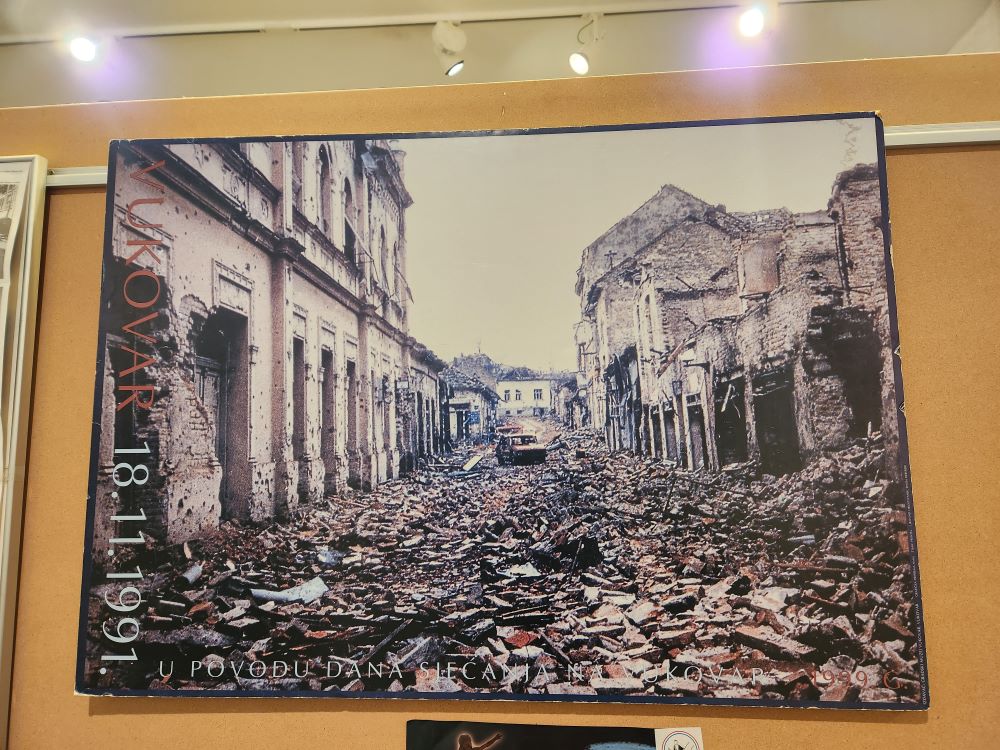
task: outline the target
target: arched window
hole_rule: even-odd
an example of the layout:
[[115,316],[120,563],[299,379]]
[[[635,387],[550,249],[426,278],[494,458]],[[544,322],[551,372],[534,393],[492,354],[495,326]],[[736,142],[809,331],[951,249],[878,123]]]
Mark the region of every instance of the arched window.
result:
[[324,233],[329,234],[331,226],[331,196],[332,190],[330,157],[325,145],[320,149],[319,158],[319,180],[318,185],[319,199],[318,203],[319,209],[319,219],[318,223]]
[[[397,288],[397,281],[399,276],[401,276],[400,265],[399,246],[399,242],[398,240],[393,243],[392,260],[392,288],[394,292]],[[403,291],[399,295],[399,300],[402,305]]]
[[391,293],[391,288],[392,274],[389,265],[389,256],[384,226],[380,230],[380,258],[382,279],[383,287],[387,293]]
[[344,252],[350,262],[356,263],[356,236],[354,226],[357,219],[357,213],[349,180],[345,179],[344,188]]
[[292,144],[292,175],[293,197],[293,205],[301,211],[302,207],[302,181],[305,144],[301,141],[294,141]]

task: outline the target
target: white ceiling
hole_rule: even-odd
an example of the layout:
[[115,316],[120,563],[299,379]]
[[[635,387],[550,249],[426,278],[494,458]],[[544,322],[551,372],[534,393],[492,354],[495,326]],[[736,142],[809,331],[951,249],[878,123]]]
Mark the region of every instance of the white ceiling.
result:
[[[649,11],[735,5],[739,0],[388,0],[242,0],[235,1],[217,0],[86,0],[7,0],[7,7],[0,10],[0,33],[10,38],[34,39],[51,37],[70,29],[99,28],[152,33],[159,29],[175,29],[222,25],[234,28],[288,27],[297,28],[328,24],[333,25],[401,21],[426,22],[440,19],[464,21],[575,15],[590,11],[607,13]],[[867,0],[839,0],[843,2],[871,2]],[[802,2],[825,2],[829,0],[798,0]]]
[[[595,51],[592,74],[612,74],[917,55],[1000,49],[992,18],[1000,12],[1000,0],[799,0],[778,5],[773,27],[756,40],[741,39],[735,29],[741,0],[358,0],[238,0],[0,0],[0,106],[88,101],[422,85],[446,82],[432,51],[428,25],[441,17],[462,21],[468,37],[466,69],[454,83],[569,77],[566,59],[574,47],[584,11],[604,11],[604,39]],[[62,40],[70,33],[87,33],[104,39],[101,58],[87,66],[69,58]],[[189,35],[188,31],[286,29],[272,32]]]

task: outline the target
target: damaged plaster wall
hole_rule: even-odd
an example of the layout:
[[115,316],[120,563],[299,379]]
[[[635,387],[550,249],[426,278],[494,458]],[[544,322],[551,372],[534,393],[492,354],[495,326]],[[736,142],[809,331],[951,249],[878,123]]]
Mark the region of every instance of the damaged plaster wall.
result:
[[[610,273],[596,274],[602,265],[592,246],[585,250],[578,281],[591,280],[591,288],[581,295],[582,320],[576,337],[588,346],[588,332],[597,352],[584,373],[591,384],[600,372],[608,399],[631,387],[625,368],[608,366],[636,345],[641,394],[639,444],[643,453],[679,461],[686,466],[720,468],[725,458],[750,457],[778,474],[793,471],[820,454],[842,449],[852,439],[882,429],[893,465],[897,445],[892,355],[890,342],[878,174],[874,165],[860,165],[836,177],[828,210],[794,214],[784,209],[732,215],[703,203],[642,248],[614,250],[630,259]],[[632,410],[607,415],[609,440],[618,448],[634,417]],[[606,233],[606,237],[638,236],[634,223],[643,216],[653,221],[648,208],[624,220],[628,231]],[[726,412],[735,393],[739,419]],[[621,325],[630,319],[633,331],[624,340]],[[631,305],[622,304],[632,280]],[[725,423],[721,434],[716,420],[721,416]]]
[[[160,259],[141,257],[137,265],[154,277],[162,293],[155,322],[163,328],[155,363],[144,369],[156,384],[155,405],[114,418],[115,387],[130,363],[121,360],[128,337],[113,327],[108,333],[104,398],[107,402],[97,494],[103,497],[114,491],[114,448],[117,440],[152,439],[153,480],[138,493],[154,533],[172,541],[200,536],[228,518],[260,522],[353,485],[364,489],[399,475],[402,465],[411,466],[418,437],[415,407],[401,408],[397,398],[416,399],[416,392],[399,386],[411,367],[410,351],[419,346],[406,331],[404,211],[411,201],[402,184],[401,156],[382,142],[350,141],[122,145],[116,169],[112,254],[120,263],[135,251],[126,242],[136,239],[154,244]],[[422,348],[422,434],[424,447],[434,444],[440,360]],[[129,175],[160,160],[164,163],[151,175],[163,183],[162,198],[143,201],[150,188]]]

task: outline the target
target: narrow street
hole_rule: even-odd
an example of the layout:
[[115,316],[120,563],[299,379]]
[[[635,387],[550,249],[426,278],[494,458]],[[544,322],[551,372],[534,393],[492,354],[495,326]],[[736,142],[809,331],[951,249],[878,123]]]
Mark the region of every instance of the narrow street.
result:
[[[142,665],[161,663],[161,672],[134,676],[158,689],[432,691],[607,694],[891,701],[917,699],[915,637],[911,629],[906,520],[896,487],[878,476],[880,448],[860,444],[794,475],[779,478],[687,472],[629,454],[613,454],[589,432],[561,433],[553,422],[523,419],[522,427],[551,442],[546,465],[499,468],[488,445],[472,449],[486,455],[471,472],[460,470],[473,452],[455,455],[450,468],[380,485],[372,493],[334,498],[299,512],[290,522],[260,527],[227,522],[216,535],[178,546],[147,548],[136,562],[156,570],[139,646]],[[99,587],[90,602],[98,610],[104,595]]]

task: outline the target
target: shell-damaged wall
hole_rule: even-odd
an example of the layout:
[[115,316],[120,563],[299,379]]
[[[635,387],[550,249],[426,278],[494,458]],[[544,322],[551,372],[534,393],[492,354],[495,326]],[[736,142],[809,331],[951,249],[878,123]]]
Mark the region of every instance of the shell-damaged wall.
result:
[[[404,213],[411,200],[402,184],[401,156],[382,141],[331,141],[293,143],[122,143],[118,147],[102,321],[105,344],[95,538],[108,538],[111,515],[122,506],[110,496],[124,477],[115,450],[149,444],[150,479],[131,488],[154,533],[175,542],[206,533],[228,518],[255,521],[286,514],[298,505],[353,486],[364,489],[397,476],[435,443],[423,424],[419,436],[410,382],[424,383],[420,406],[425,414],[437,412],[437,375],[444,363],[408,336]],[[138,316],[122,302],[119,289],[138,268],[159,291],[152,320],[131,326]],[[155,385],[146,406],[140,399],[122,407],[123,390],[139,376]],[[136,258],[135,247],[143,243],[155,250]]]
[[[581,365],[595,406],[613,397],[608,364],[637,345],[641,424],[638,443],[643,452],[697,468],[753,459],[775,473],[791,470],[820,454],[842,448],[852,439],[881,429],[886,443],[889,472],[898,470],[898,423],[888,304],[881,195],[877,167],[859,165],[836,176],[827,209],[797,214],[781,209],[734,215],[666,187],[623,223],[629,232],[611,230],[585,250],[578,280],[592,282],[588,290],[579,285],[582,319],[578,331]],[[633,430],[633,415],[607,411],[604,423],[610,445],[631,445],[622,435]],[[617,243],[609,257],[593,250],[607,238],[652,237],[636,248]],[[652,213],[649,206],[680,198],[681,211]],[[605,270],[606,258],[622,258],[611,270]],[[636,222],[660,222],[639,230]]]

